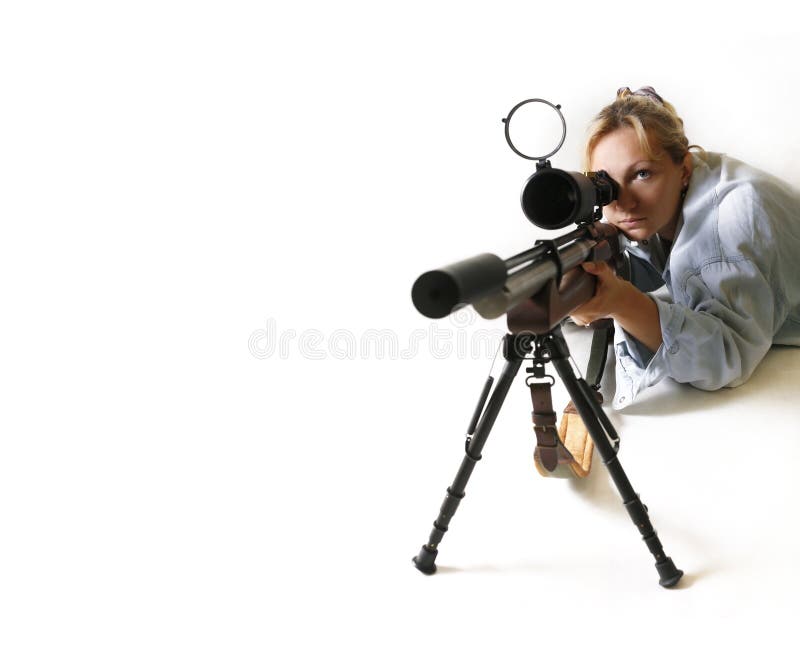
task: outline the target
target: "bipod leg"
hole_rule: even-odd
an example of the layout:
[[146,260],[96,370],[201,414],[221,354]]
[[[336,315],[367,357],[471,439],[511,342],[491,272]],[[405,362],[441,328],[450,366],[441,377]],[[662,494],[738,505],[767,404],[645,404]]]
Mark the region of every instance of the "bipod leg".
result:
[[428,541],[413,559],[415,565],[422,573],[430,575],[436,572],[435,560],[438,553],[438,546],[447,530],[449,523],[464,496],[467,483],[477,462],[481,457],[481,452],[524,357],[524,351],[518,343],[518,337],[524,341],[525,336],[507,335],[504,339],[503,351],[506,362],[500,377],[485,409],[483,407],[491,382],[491,378],[487,382],[470,425],[470,437],[465,446],[465,455],[455,478],[446,495]]
[[596,410],[598,406],[589,392],[588,384],[576,376],[569,361],[569,348],[557,327],[546,338],[544,344],[555,367],[566,388],[618,490],[630,517],[639,530],[646,545],[656,560],[656,568],[660,577],[659,584],[664,587],[671,587],[677,584],[683,573],[666,554],[648,516],[647,509],[633,489],[619,461],[614,447],[608,439],[605,430],[610,429],[609,435],[616,438],[616,433],[606,417],[602,422]]

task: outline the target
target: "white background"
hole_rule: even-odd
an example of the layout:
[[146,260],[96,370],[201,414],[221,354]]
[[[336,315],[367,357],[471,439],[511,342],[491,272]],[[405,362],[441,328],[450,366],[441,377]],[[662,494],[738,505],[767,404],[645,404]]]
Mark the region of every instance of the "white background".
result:
[[[482,251],[509,257],[543,236],[518,209],[519,189],[533,168],[506,147],[500,120],[517,101],[538,96],[562,104],[569,135],[554,164],[577,170],[584,127],[620,86],[652,85],[678,108],[692,142],[742,158],[799,185],[795,20],[768,2],[741,5],[584,3],[336,3],[160,2],[21,3],[0,17],[0,130],[2,425],[0,464],[0,650],[4,658],[527,657],[539,653],[666,657],[697,650],[768,652],[794,639],[798,586],[798,351],[774,350],[750,382],[737,390],[708,394],[664,382],[614,421],[623,436],[622,464],[647,505],[667,551],[687,573],[679,590],[665,592],[599,461],[585,484],[543,479],[533,470],[529,399],[521,379],[515,384],[440,551],[440,574],[424,577],[411,565],[463,456],[463,435],[492,357],[468,349],[477,332],[503,333],[503,323],[465,318],[432,323],[415,312],[408,291],[418,273]],[[377,334],[397,341],[396,355],[369,342]],[[587,348],[582,335],[573,338],[576,356]],[[269,351],[269,332],[286,350]]]

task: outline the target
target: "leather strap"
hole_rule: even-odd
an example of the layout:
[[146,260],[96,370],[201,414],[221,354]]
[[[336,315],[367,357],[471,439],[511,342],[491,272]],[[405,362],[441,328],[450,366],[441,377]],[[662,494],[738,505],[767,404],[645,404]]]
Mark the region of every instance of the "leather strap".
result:
[[534,453],[534,460],[551,473],[556,471],[560,464],[568,464],[576,462],[573,456],[562,442],[556,427],[557,416],[552,407],[551,384],[547,382],[530,383],[531,396],[533,407],[532,420],[537,441],[537,445]]
[[[552,406],[551,382],[529,383],[533,408],[532,418],[537,444],[534,454],[534,461],[537,469],[543,476],[564,477],[586,477],[590,471],[594,444],[579,414],[571,400],[565,408],[560,427],[556,428],[557,418]],[[608,350],[614,331],[613,322],[603,320],[595,324],[590,358],[587,370],[587,380],[598,402],[602,404],[603,398],[599,391],[599,385],[602,378]]]

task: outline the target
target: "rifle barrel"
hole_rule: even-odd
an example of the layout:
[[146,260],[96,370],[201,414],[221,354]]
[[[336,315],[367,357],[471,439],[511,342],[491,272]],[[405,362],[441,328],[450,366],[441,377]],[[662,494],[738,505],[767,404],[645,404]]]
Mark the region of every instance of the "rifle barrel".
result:
[[[527,298],[534,295],[549,281],[555,278],[558,274],[558,268],[554,260],[550,258],[519,270],[508,277],[502,290],[485,297],[472,303],[477,312],[484,318],[489,319],[497,318]],[[596,244],[596,240],[579,240],[557,251],[562,264],[563,274],[582,263],[588,258]]]
[[[532,261],[545,255],[549,249],[548,245],[538,245],[523,252],[513,256],[505,260],[506,266],[509,271],[518,266]],[[587,236],[587,231],[583,226],[573,231],[557,237],[551,240],[557,247],[561,247],[575,240]]]

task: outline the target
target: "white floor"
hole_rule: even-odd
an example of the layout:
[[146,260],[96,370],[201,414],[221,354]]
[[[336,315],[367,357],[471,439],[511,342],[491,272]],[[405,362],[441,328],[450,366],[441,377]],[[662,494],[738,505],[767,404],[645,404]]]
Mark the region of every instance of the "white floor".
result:
[[[622,657],[672,658],[681,653],[760,652],[784,658],[778,651],[793,640],[800,578],[796,563],[800,545],[797,518],[800,490],[795,477],[800,461],[800,413],[795,403],[800,374],[800,349],[773,349],[750,382],[738,389],[706,393],[665,381],[623,414],[608,411],[622,438],[620,461],[645,504],[667,552],[685,573],[677,589],[660,588],[653,560],[628,517],[601,461],[585,481],[544,479],[536,473],[531,460],[533,438],[527,389],[518,376],[442,544],[434,577],[420,574],[410,561],[426,538],[463,455],[463,435],[484,377],[476,372],[472,383],[449,365],[411,363],[402,373],[376,378],[372,395],[361,390],[367,421],[375,430],[366,441],[355,439],[359,452],[338,446],[348,459],[314,471],[329,486],[315,503],[308,494],[291,526],[290,542],[273,555],[276,571],[278,639],[293,640],[297,657],[323,654],[331,648],[345,649],[353,657],[526,657],[550,650],[565,658],[603,651]],[[587,333],[574,329],[566,333],[579,363],[588,347]]]
[[[8,658],[57,658],[59,648],[87,658],[522,658],[552,652],[560,657],[599,655],[672,658],[681,653],[763,652],[765,657],[786,657],[782,650],[796,639],[800,488],[796,476],[800,461],[799,413],[795,394],[800,381],[800,349],[774,349],[749,383],[736,390],[705,393],[665,382],[624,414],[610,414],[623,439],[619,456],[667,551],[686,574],[676,590],[659,587],[653,559],[629,519],[600,462],[584,482],[541,478],[530,459],[534,445],[527,388],[518,376],[439,550],[436,575],[419,574],[411,560],[426,539],[463,455],[463,435],[492,360],[257,360],[231,354],[227,362],[201,361],[208,374],[193,371],[194,352],[160,355],[166,364],[159,378],[146,378],[153,365],[145,359],[141,371],[129,361],[123,373],[109,365],[109,378],[132,373],[137,384],[122,390],[125,401],[147,405],[148,415],[136,416],[131,403],[118,404],[120,389],[101,392],[98,364],[79,389],[57,380],[51,393],[52,414],[37,417],[37,410],[19,402],[11,409],[20,441],[7,445],[3,470],[3,590],[0,599]],[[578,363],[586,338],[569,335]],[[556,391],[556,406],[565,405],[564,391]]]

